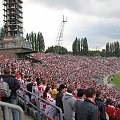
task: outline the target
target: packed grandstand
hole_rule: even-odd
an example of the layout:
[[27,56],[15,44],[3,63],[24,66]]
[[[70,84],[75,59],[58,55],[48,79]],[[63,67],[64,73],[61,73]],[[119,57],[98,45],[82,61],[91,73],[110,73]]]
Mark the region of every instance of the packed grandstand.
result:
[[[76,96],[77,91],[79,88],[84,89],[86,89],[90,87],[94,88],[97,90],[101,91],[102,94],[101,97],[104,101],[108,99],[108,98],[112,100],[113,104],[113,105],[116,109],[119,104],[120,106],[120,90],[115,87],[108,88],[109,81],[105,85],[104,79],[107,75],[118,73],[120,70],[120,58],[112,57],[96,57],[76,56],[51,54],[39,53],[34,53],[29,56],[27,60],[23,59],[19,60],[14,58],[7,58],[7,56],[0,55],[0,60],[1,74],[3,69],[7,67],[11,70],[11,74],[14,74],[19,81],[19,82],[21,86],[18,92],[22,97],[23,95],[23,90],[26,89],[28,84],[32,83],[32,87],[31,92],[34,94],[38,95],[39,97],[43,97],[43,94],[46,86],[50,86],[51,90],[55,89],[54,88],[54,87],[58,88],[60,84],[64,83],[68,86],[69,85],[73,85],[75,89],[74,94]],[[47,101],[52,103],[55,98],[56,97],[51,95],[53,94],[49,94],[47,97]],[[31,102],[35,104],[35,97],[31,95],[31,97],[27,93],[28,97],[27,99]],[[40,108],[44,111],[46,111],[47,105],[41,103],[42,108]],[[33,60],[35,61],[36,60],[38,62],[34,63]]]

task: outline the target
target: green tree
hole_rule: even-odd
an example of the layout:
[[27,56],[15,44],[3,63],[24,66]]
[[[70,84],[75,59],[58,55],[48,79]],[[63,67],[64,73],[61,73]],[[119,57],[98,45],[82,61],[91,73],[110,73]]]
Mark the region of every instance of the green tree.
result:
[[120,56],[120,49],[119,42],[118,41],[114,43],[115,47],[115,56],[118,57]]
[[30,34],[30,40],[32,44],[32,49],[35,50],[35,44],[34,37],[34,33],[32,31]]
[[73,56],[74,55],[88,55],[88,50],[89,52],[88,47],[87,38],[86,37],[81,39],[81,42],[80,40],[79,38],[78,40],[77,36],[72,45]]
[[97,50],[89,50],[88,53],[89,56],[101,56],[101,51]]
[[51,46],[50,48],[49,46],[45,52],[46,53],[55,53],[55,47]]
[[109,57],[110,55],[110,48],[109,50],[110,46],[109,48],[109,43],[110,42],[106,43],[106,57]]
[[111,52],[112,50],[111,56],[115,56],[115,48],[114,43],[111,43],[111,50],[112,48]]
[[52,47],[48,47],[48,49],[44,52],[47,53],[56,53],[56,49],[59,49],[59,51],[63,51],[58,53],[59,54],[67,54],[68,52],[68,50],[64,47],[58,46],[54,46],[56,47],[50,46]]
[[75,50],[75,40],[72,45],[73,56],[74,54],[75,56],[76,51]]
[[86,36],[83,40],[83,42],[82,44],[84,45],[82,45],[83,47],[82,51],[83,49],[83,55],[88,55],[88,45]]
[[79,39],[76,38],[78,37],[76,37],[72,45],[73,55],[79,55],[80,53],[80,45],[79,47],[80,43]]
[[106,50],[104,49],[102,49],[101,54],[102,57],[105,57],[106,55]]
[[35,51],[38,51],[37,39],[36,34],[35,32],[34,35],[34,41]]
[[78,39],[78,53],[80,56],[81,52],[80,41],[80,39]]
[[83,49],[83,43],[84,39],[82,37],[81,42],[81,55],[83,55],[84,54]]
[[26,37],[26,38],[30,43],[31,41],[32,47],[32,49],[37,51],[44,52],[45,48],[45,45],[43,36],[41,32],[38,32],[37,34],[33,32],[32,31],[29,35],[27,32]]
[[118,41],[111,43],[107,42],[109,43],[106,43],[106,57],[112,57],[110,56],[120,57],[120,45]]
[[39,50],[40,52],[44,52],[45,48],[45,45],[43,36],[41,32],[39,32],[38,40],[39,42],[38,41],[39,45]]
[[30,41],[30,37],[28,33],[26,35],[26,41],[27,39],[29,43]]
[[113,56],[113,47],[111,42],[110,45],[110,49],[109,47],[110,56]]

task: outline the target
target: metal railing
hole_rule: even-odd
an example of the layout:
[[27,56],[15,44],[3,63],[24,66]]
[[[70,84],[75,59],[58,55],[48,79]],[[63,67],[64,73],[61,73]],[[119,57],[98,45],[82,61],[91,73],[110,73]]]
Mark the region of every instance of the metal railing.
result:
[[[46,100],[45,100],[42,98],[40,98],[36,95],[30,92],[25,89],[24,88],[24,92],[23,90],[24,93],[22,97],[20,94],[18,94],[18,98],[23,100],[23,102],[25,113],[27,113],[27,108],[29,107],[28,104],[32,106],[32,109],[33,107],[36,111],[36,116],[37,114],[36,120],[44,120],[43,115],[46,117],[46,120],[51,119],[49,120],[54,120],[54,119],[50,117],[50,116],[45,113],[46,112],[41,109],[41,104],[39,103],[43,102],[46,103],[46,104],[51,106],[56,109],[56,113],[58,111],[59,116],[58,114],[59,120],[63,120],[63,116],[61,108],[57,107],[57,106],[52,104]],[[36,103],[35,101],[36,104],[34,104],[28,100],[27,101],[27,96],[26,96],[28,93],[34,96],[36,100]]]
[[22,108],[17,105],[15,105],[8,103],[0,101],[0,106],[4,108],[4,114],[5,120],[10,120],[9,108],[10,109],[16,109],[18,111],[19,115],[19,120],[24,120],[24,113],[22,109]]

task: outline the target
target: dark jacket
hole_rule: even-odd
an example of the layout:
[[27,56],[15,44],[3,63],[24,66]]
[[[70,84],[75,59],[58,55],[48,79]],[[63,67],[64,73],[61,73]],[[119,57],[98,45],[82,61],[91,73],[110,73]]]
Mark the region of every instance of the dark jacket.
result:
[[79,120],[98,120],[99,116],[99,111],[97,105],[88,99],[85,99],[84,101],[79,104],[79,108],[78,106],[76,110],[78,111],[77,118]]
[[61,108],[63,113],[64,113],[63,107],[62,96],[63,98],[63,93],[62,92],[58,92],[56,96],[56,106],[57,106]]
[[99,98],[96,98],[95,101],[97,106],[98,106],[100,113],[100,120],[106,120],[106,116],[105,109],[103,101]]
[[[20,87],[20,85],[18,81],[14,76],[8,75],[0,75],[0,78],[3,78],[3,81],[7,82],[11,91],[11,93],[10,98],[15,99],[16,99],[16,92]],[[2,98],[2,101],[4,101],[8,98]]]
[[79,116],[79,110],[78,112],[79,103],[80,105],[82,101],[83,103],[84,99],[79,99],[77,100],[76,101],[74,105],[75,116],[75,120],[78,120],[77,116]]
[[[31,83],[28,83],[26,87],[28,91],[32,93],[32,89],[33,83],[29,82]],[[29,92],[28,95],[30,98],[31,101],[31,94]]]

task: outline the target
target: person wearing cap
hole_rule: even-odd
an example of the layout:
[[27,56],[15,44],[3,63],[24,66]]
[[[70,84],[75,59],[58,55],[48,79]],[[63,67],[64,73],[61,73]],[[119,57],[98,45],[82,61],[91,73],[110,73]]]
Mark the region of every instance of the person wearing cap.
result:
[[64,84],[61,84],[59,87],[58,91],[59,91],[56,96],[56,106],[60,107],[62,111],[62,113],[64,113],[63,106],[62,98],[64,93],[66,92],[67,88],[68,87]]

